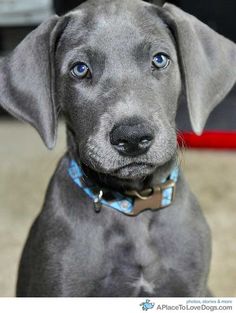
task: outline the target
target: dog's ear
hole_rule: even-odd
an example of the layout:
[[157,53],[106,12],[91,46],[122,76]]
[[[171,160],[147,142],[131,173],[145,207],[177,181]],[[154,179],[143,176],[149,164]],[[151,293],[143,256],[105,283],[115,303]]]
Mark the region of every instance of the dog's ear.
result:
[[193,129],[197,134],[201,134],[207,119],[210,113],[218,103],[222,100],[235,84],[236,80],[236,45],[232,42],[214,31],[196,18],[171,4],[167,3],[163,7],[166,21],[173,33],[176,41],[182,72],[184,76],[187,100],[188,104],[191,122]]
[[38,131],[46,146],[50,149],[54,147],[56,138],[57,124],[56,108],[54,101],[54,52],[57,39],[62,27],[63,22],[57,22],[63,19],[55,15],[41,25],[33,31],[20,43],[10,55],[1,59],[0,64],[0,105],[7,111],[14,116],[31,124]]

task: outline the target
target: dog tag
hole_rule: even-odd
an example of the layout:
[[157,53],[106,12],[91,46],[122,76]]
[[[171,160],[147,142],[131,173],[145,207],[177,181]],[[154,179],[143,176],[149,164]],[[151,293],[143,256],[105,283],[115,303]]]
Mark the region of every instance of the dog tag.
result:
[[102,206],[101,202],[100,202],[103,196],[103,192],[104,191],[100,190],[98,197],[94,199],[94,209],[96,213],[100,213]]
[[102,206],[102,204],[98,201],[100,200],[96,201],[95,199],[94,204],[94,209],[96,213],[100,213]]

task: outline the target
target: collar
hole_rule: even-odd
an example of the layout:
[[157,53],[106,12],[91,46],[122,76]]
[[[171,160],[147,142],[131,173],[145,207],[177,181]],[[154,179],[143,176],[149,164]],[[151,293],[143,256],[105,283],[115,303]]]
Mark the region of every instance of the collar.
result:
[[137,215],[143,211],[148,209],[152,210],[156,210],[164,208],[172,204],[175,194],[175,189],[179,174],[179,169],[175,168],[167,178],[154,188],[147,189],[141,192],[133,191],[128,191],[124,194],[106,189],[101,189],[95,184],[88,180],[80,166],[76,162],[75,160],[71,160],[69,165],[68,172],[69,175],[72,179],[75,184],[86,193],[89,198],[93,201],[95,210],[96,212],[100,212],[102,206],[108,207],[114,209],[127,215],[133,216]]

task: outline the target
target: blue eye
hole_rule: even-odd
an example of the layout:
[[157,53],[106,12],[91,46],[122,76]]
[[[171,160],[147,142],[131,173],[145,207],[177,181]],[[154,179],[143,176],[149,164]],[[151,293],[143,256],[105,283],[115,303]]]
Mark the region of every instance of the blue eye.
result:
[[88,67],[85,63],[80,62],[76,64],[71,70],[72,75],[78,78],[83,78],[87,77],[91,75],[91,73]]
[[162,53],[159,53],[153,57],[153,63],[156,68],[160,69],[164,69],[169,65],[170,61],[169,57],[166,55]]

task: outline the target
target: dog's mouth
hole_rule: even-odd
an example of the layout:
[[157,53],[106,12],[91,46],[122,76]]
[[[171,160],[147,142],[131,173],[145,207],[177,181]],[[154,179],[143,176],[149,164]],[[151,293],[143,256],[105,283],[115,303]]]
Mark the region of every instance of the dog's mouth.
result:
[[132,189],[138,190],[142,190],[154,184],[161,182],[163,178],[167,177],[176,160],[173,158],[161,165],[158,165],[154,163],[140,162],[132,162],[128,163],[110,171],[103,172],[81,163],[83,169],[85,173],[86,177],[90,178],[92,181],[96,182],[101,186],[114,189],[121,192]]
[[[94,158],[91,162],[91,158],[85,158],[87,159],[80,158],[80,161],[83,165],[88,171],[88,174],[93,173],[96,177],[115,180],[119,180],[121,184],[122,184],[136,180],[142,181],[148,177],[154,174],[154,172],[161,170],[163,167],[168,166],[168,164],[173,162],[176,158],[176,153],[168,153],[170,154],[158,159],[158,161],[152,160],[135,160],[126,160],[126,162],[122,160],[114,162],[114,161],[111,157],[108,163],[107,159],[105,163],[104,160],[95,162]],[[106,166],[103,165],[106,164]]]
[[[141,190],[145,188],[145,183],[154,177],[156,184],[164,178],[168,176],[170,169],[176,160],[176,151],[174,143],[166,152],[167,149],[157,149],[139,157],[117,157],[113,152],[109,150],[105,153],[105,150],[98,147],[91,149],[82,149],[82,147],[76,151],[77,157],[85,172],[86,176],[97,183],[102,186],[114,187],[116,189],[129,189],[136,188]],[[78,153],[83,150],[82,154]]]
[[152,174],[155,171],[156,167],[154,164],[147,163],[141,162],[134,162],[118,168],[111,173],[109,174],[111,175],[121,179],[139,179],[147,176]]
[[96,169],[87,164],[83,163],[83,167],[84,167],[91,172],[97,173],[98,176],[102,176],[111,177],[126,181],[130,180],[131,181],[135,179],[142,179],[150,175],[154,172],[157,167],[157,165],[151,163],[141,162],[130,162],[130,163],[108,170],[100,169],[97,167]]
[[101,171],[95,170],[88,166],[82,163],[82,167],[87,177],[96,182],[101,186],[113,189],[122,192],[125,190],[130,189],[143,190],[146,183],[144,182],[149,179],[147,178],[152,176],[156,169],[155,165],[149,163],[139,162],[134,162],[122,166],[111,171],[105,173]]

